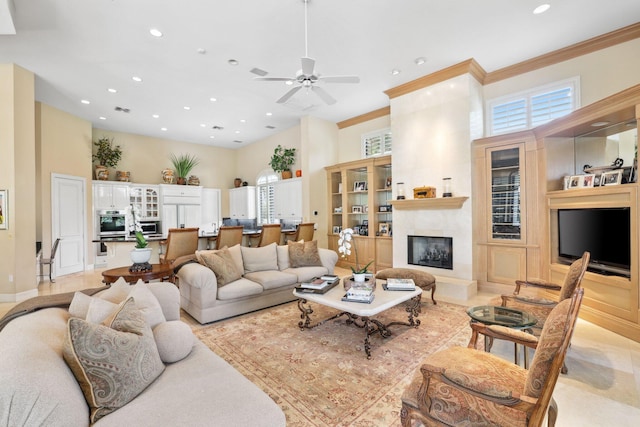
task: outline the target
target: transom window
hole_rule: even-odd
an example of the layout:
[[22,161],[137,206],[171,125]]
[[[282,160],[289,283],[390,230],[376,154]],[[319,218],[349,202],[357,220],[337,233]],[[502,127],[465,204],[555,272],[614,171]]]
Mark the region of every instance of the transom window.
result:
[[536,88],[523,92],[487,101],[487,123],[488,135],[494,135],[530,129],[570,113],[579,106],[579,76],[574,78]]
[[362,143],[362,157],[365,158],[384,155],[392,153],[392,143],[391,130],[387,128],[362,135],[361,139]]
[[256,179],[257,201],[257,221],[259,225],[275,223],[274,188],[273,183],[279,180],[278,174],[269,168],[259,173]]

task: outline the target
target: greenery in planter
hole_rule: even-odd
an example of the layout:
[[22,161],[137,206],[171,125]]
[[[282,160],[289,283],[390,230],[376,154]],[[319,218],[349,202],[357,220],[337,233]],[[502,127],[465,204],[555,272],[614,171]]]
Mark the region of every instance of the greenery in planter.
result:
[[171,156],[171,160],[178,178],[187,178],[190,172],[194,167],[200,163],[200,160],[196,156],[192,156],[188,154],[183,154],[179,156],[172,154]]
[[285,148],[279,145],[274,149],[274,154],[273,154],[269,163],[270,167],[276,172],[290,171],[291,166],[295,163],[295,148]]
[[113,140],[106,137],[103,137],[93,144],[98,147],[96,153],[92,155],[92,160],[98,161],[98,165],[101,165],[107,167],[116,167],[122,156],[122,151],[119,145],[113,145]]

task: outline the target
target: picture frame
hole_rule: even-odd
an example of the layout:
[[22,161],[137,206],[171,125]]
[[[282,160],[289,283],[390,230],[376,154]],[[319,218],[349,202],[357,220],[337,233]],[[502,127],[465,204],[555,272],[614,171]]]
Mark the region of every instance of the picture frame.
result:
[[582,182],[581,175],[575,175],[570,177],[569,182],[568,188],[570,189],[579,188]]
[[390,224],[388,223],[379,223],[379,228],[378,232],[380,236],[388,236],[390,232]]
[[353,205],[352,208],[352,213],[359,213],[357,214],[363,213],[363,206],[361,205]]
[[362,226],[368,227],[369,223],[369,221],[367,220],[363,220],[361,224],[362,224]]
[[333,234],[339,234],[341,231],[341,226],[333,226],[332,230]]
[[354,187],[353,191],[356,192],[367,191],[367,185],[366,181],[355,181],[354,183]]
[[594,187],[595,179],[595,174],[586,174],[581,176],[582,178],[581,187],[587,188]]
[[618,170],[603,172],[601,178],[601,186],[617,185],[621,184],[622,178],[622,170],[618,169]]
[[8,229],[8,223],[9,219],[8,212],[8,190],[4,189],[0,191],[0,230],[4,230]]

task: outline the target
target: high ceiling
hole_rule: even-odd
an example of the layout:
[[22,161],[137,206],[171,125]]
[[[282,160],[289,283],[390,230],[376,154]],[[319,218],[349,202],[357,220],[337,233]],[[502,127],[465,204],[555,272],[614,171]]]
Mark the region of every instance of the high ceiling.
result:
[[[284,105],[275,102],[291,88],[282,82],[255,81],[254,67],[268,72],[267,77],[295,77],[305,53],[305,0],[0,0],[0,63],[14,63],[36,74],[36,99],[91,122],[97,128],[230,148],[242,147],[298,124],[301,117],[309,115],[334,123],[390,105],[384,91],[473,57],[488,73],[640,21],[640,0],[389,0],[308,0],[308,55],[316,60],[316,71],[323,75],[359,75],[359,84],[317,83],[338,102],[326,106],[316,94],[303,88]],[[534,7],[546,2],[552,7],[543,14],[533,15]],[[162,31],[162,38],[149,34],[152,28]],[[13,19],[7,14],[14,4]],[[427,61],[417,66],[417,57]],[[116,106],[130,111],[116,111]],[[136,75],[142,82],[131,80]]]

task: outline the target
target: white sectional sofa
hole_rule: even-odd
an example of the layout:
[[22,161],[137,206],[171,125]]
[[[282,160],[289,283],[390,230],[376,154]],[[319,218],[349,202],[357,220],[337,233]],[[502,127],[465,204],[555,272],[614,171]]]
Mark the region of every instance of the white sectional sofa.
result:
[[[293,289],[299,283],[320,275],[332,274],[338,259],[336,252],[322,248],[316,248],[317,258],[306,256],[313,253],[316,242],[305,242],[304,250],[298,245],[298,253],[292,250],[293,244],[278,246],[274,244],[259,248],[251,248],[238,245],[228,249],[238,270],[243,276],[220,287],[213,269],[199,263],[184,264],[177,273],[181,298],[181,307],[199,322],[203,324],[294,300]],[[212,251],[198,251],[202,262],[202,256]],[[306,253],[299,257],[301,249]],[[292,259],[290,253],[296,254]]]

